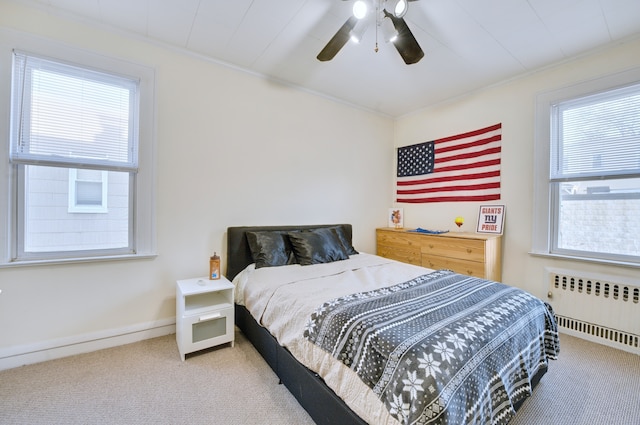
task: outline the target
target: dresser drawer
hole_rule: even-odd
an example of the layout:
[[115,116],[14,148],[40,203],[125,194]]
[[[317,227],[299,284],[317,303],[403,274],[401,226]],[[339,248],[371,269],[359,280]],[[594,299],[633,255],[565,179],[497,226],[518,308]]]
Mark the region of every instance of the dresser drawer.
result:
[[473,239],[460,239],[443,237],[435,238],[432,237],[424,240],[421,246],[421,251],[423,255],[430,256],[438,256],[477,262],[482,263],[486,262],[485,255],[485,241]]
[[421,265],[422,261],[422,257],[419,248],[411,249],[399,249],[392,247],[381,245],[377,245],[377,255],[387,258],[411,264],[417,265]]
[[418,235],[399,232],[377,232],[377,242],[378,246],[382,245],[389,248],[401,249],[420,253],[421,241]]
[[480,278],[487,278],[485,268],[485,264],[483,263],[452,258],[433,256],[423,256],[422,261],[422,266],[425,267],[436,270],[443,269],[448,269],[458,273]]

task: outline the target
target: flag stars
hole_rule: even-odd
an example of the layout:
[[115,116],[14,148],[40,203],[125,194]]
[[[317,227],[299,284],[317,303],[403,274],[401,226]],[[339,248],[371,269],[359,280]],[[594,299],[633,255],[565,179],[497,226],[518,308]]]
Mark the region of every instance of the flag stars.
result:
[[419,175],[431,173],[433,172],[435,155],[434,142],[426,142],[420,144],[399,148],[398,153],[397,176],[402,177]]

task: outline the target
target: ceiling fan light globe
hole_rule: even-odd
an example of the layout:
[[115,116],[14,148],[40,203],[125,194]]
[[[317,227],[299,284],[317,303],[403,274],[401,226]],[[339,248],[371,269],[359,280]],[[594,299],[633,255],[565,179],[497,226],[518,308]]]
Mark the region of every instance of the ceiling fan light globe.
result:
[[367,3],[363,0],[359,0],[354,3],[353,8],[353,15],[358,19],[362,19],[367,15],[368,11],[368,7]]
[[393,25],[393,24],[390,19],[385,18],[382,23],[381,26],[383,36],[385,41],[388,42],[394,42],[398,37],[398,32]]
[[363,20],[357,22],[354,28],[349,32],[349,36],[351,40],[352,41],[356,43],[360,43],[368,26],[368,22],[366,21],[361,21]]
[[391,13],[398,18],[402,18],[406,13],[408,9],[408,4],[407,0],[387,0],[385,7],[386,10]]

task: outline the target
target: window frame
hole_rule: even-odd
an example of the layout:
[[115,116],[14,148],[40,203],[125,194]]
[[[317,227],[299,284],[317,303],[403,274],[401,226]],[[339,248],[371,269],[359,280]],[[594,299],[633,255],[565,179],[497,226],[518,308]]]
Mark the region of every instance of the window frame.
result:
[[573,85],[538,94],[536,98],[535,114],[534,163],[534,180],[532,246],[530,254],[534,255],[589,262],[603,264],[624,266],[640,268],[640,260],[628,259],[629,256],[622,256],[605,254],[601,255],[587,255],[582,251],[574,251],[567,249],[557,249],[557,221],[553,215],[558,215],[559,207],[560,183],[553,184],[550,171],[552,164],[552,132],[558,130],[553,128],[552,110],[553,106],[563,101],[567,101],[594,94],[601,93],[640,83],[640,68],[635,68],[614,74],[586,81]]
[[[147,258],[156,256],[155,204],[156,194],[155,182],[156,178],[155,81],[155,71],[151,67],[126,60],[101,55],[59,43],[8,30],[0,29],[0,100],[0,116],[5,128],[0,146],[7,153],[0,162],[0,240],[7,241],[0,244],[0,267],[23,266],[55,263]],[[21,200],[18,168],[24,165],[9,163],[10,136],[12,115],[11,110],[11,85],[13,68],[12,63],[14,50],[24,51],[57,61],[70,63],[90,69],[97,69],[113,74],[133,77],[139,80],[138,172],[130,175],[133,180],[130,189],[130,206],[132,214],[129,226],[132,252],[120,253],[114,251],[90,250],[20,258],[16,258],[19,248],[16,234],[25,235],[17,216],[18,204]]]

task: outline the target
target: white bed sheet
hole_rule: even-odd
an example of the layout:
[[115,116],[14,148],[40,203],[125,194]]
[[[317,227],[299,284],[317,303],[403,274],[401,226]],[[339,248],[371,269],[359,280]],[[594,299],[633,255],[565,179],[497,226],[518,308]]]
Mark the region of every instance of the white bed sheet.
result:
[[328,386],[334,390],[352,410],[369,423],[384,425],[398,425],[397,420],[390,415],[382,403],[368,386],[351,370],[328,353],[303,337],[304,331],[311,314],[325,302],[346,295],[395,285],[428,273],[434,270],[411,265],[364,253],[352,256],[347,260],[310,266],[291,265],[256,269],[252,264],[237,275],[233,282],[236,286],[236,303],[244,305],[258,322],[269,330],[282,346],[286,347],[300,362],[323,377]]

